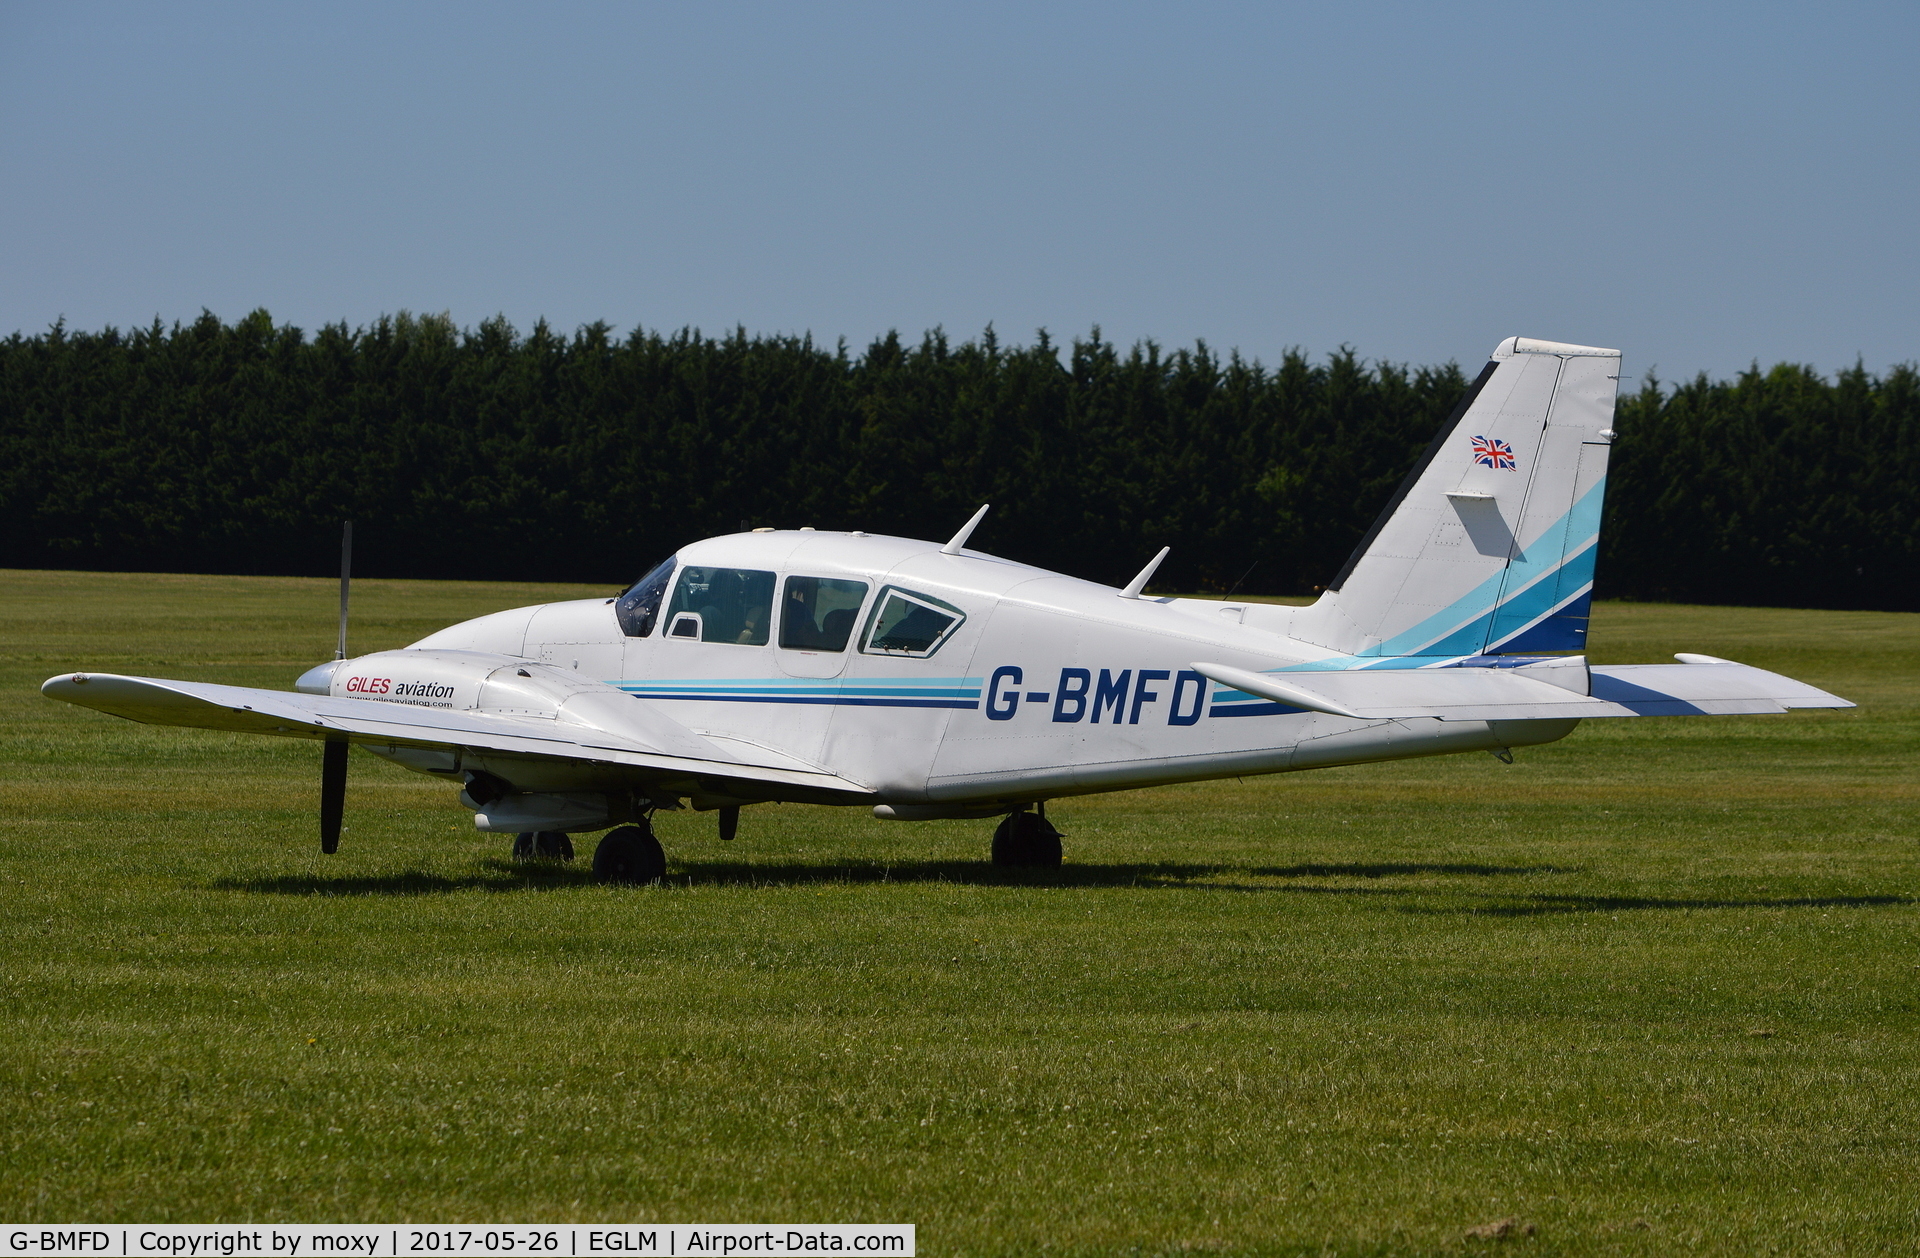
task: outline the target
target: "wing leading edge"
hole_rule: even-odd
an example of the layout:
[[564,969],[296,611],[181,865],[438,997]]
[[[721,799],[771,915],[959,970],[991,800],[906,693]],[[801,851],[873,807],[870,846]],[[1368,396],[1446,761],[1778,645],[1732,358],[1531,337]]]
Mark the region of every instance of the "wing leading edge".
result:
[[[138,722],[321,740],[341,739],[362,744],[559,759],[625,767],[644,777],[662,780],[695,779],[715,794],[745,785],[785,798],[814,802],[855,803],[872,799],[871,788],[762,748],[749,748],[751,757],[737,756],[677,724],[661,732],[672,751],[646,745],[630,734],[618,734],[569,721],[439,709],[361,699],[311,695],[225,685],[94,673],[73,673],[50,678],[40,689],[50,697]],[[685,754],[710,748],[711,756]],[[669,720],[653,713],[653,724]]]

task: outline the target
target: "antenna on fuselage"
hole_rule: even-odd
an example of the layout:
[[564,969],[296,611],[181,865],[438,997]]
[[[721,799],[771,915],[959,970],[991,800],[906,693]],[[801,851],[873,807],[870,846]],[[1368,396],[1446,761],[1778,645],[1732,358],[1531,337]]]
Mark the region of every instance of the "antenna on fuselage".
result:
[[990,504],[982,504],[976,512],[942,548],[940,553],[951,555],[958,555],[974,530],[990,509]]
[[1136,600],[1140,598],[1147,584],[1161,563],[1170,552],[1170,546],[1163,546],[1156,556],[1150,561],[1120,593],[1119,597]]

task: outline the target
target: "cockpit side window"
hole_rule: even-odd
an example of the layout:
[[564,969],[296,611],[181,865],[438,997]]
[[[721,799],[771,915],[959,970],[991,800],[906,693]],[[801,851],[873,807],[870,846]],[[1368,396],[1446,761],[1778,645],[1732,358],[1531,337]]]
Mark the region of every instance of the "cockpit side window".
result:
[[830,652],[844,651],[852,634],[856,617],[869,588],[866,582],[855,580],[791,576],[786,579],[779,641],[782,648]]
[[664,597],[677,562],[677,557],[670,557],[645,575],[615,602],[616,617],[623,633],[629,637],[648,637],[654,627],[661,602]]
[[959,608],[933,597],[894,587],[887,587],[882,590],[869,617],[861,648],[863,653],[924,658],[933,654],[948,640],[964,621],[966,615]]
[[666,619],[670,625],[683,611],[699,615],[701,641],[765,646],[768,642],[776,575],[769,571],[688,566],[681,571]]

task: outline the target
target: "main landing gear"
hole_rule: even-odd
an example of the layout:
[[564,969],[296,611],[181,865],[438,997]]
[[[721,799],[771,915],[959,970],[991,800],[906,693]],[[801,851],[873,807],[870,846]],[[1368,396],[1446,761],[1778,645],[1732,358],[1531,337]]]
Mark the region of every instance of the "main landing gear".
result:
[[1059,869],[1062,863],[1062,835],[1046,818],[1043,802],[1036,812],[1019,811],[1009,815],[997,826],[992,843],[992,864],[997,867]]
[[664,852],[648,821],[644,819],[637,824],[621,826],[610,831],[600,840],[593,858],[593,874],[597,882],[624,885],[647,885],[661,881],[665,873]]
[[[638,822],[613,829],[601,838],[595,851],[591,868],[597,882],[617,885],[648,885],[661,882],[665,874],[665,859],[662,847],[652,829],[649,810]],[[740,809],[736,806],[719,808],[719,838],[731,841],[737,834]]]
[[569,836],[561,832],[522,832],[516,835],[512,850],[512,858],[517,862],[546,861],[573,861],[575,854]]

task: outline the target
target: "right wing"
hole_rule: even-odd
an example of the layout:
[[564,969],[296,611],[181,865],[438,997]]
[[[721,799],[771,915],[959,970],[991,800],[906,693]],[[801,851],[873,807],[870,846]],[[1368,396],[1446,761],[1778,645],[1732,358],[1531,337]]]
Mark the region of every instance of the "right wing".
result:
[[619,733],[563,719],[429,708],[381,701],[99,673],[73,673],[50,678],[41,688],[46,696],[139,722],[321,740],[340,739],[369,745],[496,753],[627,767],[639,778],[669,786],[685,783],[693,788],[679,793],[769,795],[798,802],[851,803],[872,801],[872,789],[777,752],[729,739],[726,746],[695,733],[636,699],[630,709],[621,704]]

